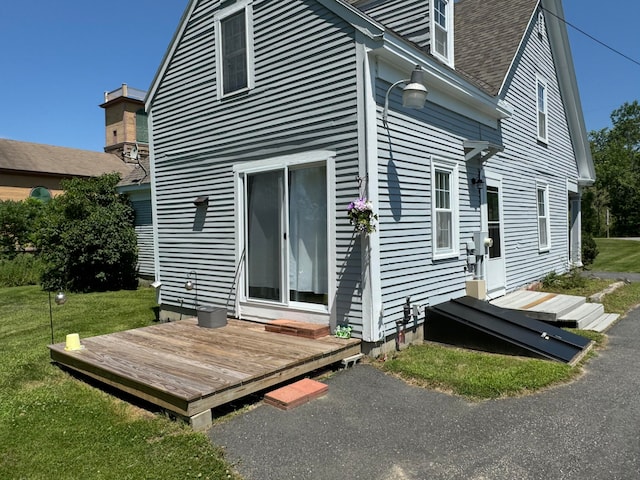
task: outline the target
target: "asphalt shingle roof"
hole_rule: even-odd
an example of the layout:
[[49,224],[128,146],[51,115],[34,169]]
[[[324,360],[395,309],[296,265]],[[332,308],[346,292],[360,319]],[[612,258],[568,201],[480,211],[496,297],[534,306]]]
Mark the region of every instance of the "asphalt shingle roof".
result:
[[129,174],[123,177],[118,186],[142,185],[150,183],[150,166],[148,157],[144,157],[139,160],[139,165],[135,164],[129,164],[133,167],[129,173]]
[[498,94],[525,33],[539,0],[461,0],[455,3],[455,23],[454,27],[455,47],[455,66],[465,77],[493,96]]
[[107,173],[115,172],[120,173],[123,177],[128,175],[134,166],[125,163],[116,155],[99,152],[84,150],[4,139],[0,139],[0,170],[31,173],[65,176],[92,177]]
[[[455,59],[455,70],[464,78],[491,95],[496,96],[499,92],[537,5],[539,0],[460,0],[455,2],[454,25]],[[383,0],[343,0],[364,12],[366,7],[383,2]],[[382,24],[381,18],[371,17]]]

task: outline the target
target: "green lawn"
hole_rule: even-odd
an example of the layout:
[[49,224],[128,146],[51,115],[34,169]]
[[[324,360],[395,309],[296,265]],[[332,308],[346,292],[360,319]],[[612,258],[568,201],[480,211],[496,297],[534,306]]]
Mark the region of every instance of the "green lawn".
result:
[[595,239],[599,250],[599,253],[590,269],[594,271],[640,273],[640,241],[612,239],[602,239]]
[[[554,385],[567,382],[581,373],[582,369],[581,365],[573,366],[558,362],[481,352],[438,344],[429,343],[422,345],[414,345],[392,355],[391,359],[380,365],[383,370],[396,374],[408,381],[426,387],[463,396],[471,400],[479,400],[524,395]],[[594,332],[582,332],[574,330],[574,332],[586,336],[600,344],[605,336]]]
[[[0,288],[0,343],[2,350],[0,369],[0,478],[30,479],[181,479],[220,479],[235,478],[220,452],[212,447],[205,435],[193,432],[188,426],[135,407],[72,377],[51,363],[47,346],[50,342],[48,296],[38,286]],[[151,324],[154,319],[154,293],[152,289],[93,294],[70,294],[64,306],[53,305],[55,342],[63,342],[67,333],[79,333],[81,338]]]

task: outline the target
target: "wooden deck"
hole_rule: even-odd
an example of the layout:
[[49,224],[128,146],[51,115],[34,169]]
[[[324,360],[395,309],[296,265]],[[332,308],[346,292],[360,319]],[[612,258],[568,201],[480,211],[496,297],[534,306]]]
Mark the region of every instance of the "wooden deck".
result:
[[327,336],[315,340],[265,331],[264,325],[230,319],[227,326],[218,328],[203,328],[198,326],[195,318],[94,337],[81,339],[82,350],[66,351],[64,343],[49,346],[52,360],[62,365],[189,419],[196,429],[206,428],[211,423],[211,409],[250,394],[270,387],[360,353],[360,341],[356,339],[343,339]]

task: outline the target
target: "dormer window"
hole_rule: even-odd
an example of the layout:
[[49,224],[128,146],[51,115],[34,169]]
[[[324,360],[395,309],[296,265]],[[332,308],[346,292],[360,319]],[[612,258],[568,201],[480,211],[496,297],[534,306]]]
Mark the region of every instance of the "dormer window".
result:
[[431,39],[431,51],[434,56],[452,67],[453,67],[453,0],[432,0],[431,25],[432,36]]

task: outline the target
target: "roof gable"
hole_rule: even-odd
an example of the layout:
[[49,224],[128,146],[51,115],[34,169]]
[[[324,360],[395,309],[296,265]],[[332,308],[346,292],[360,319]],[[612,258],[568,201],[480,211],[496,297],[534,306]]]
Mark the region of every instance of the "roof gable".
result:
[[596,178],[579,95],[566,26],[562,20],[564,16],[561,0],[461,0],[455,4],[456,38],[456,66],[460,74],[493,96],[501,95],[501,91],[520,50],[527,31],[540,5],[544,13],[546,26],[572,143],[577,162],[581,183],[588,184]]

